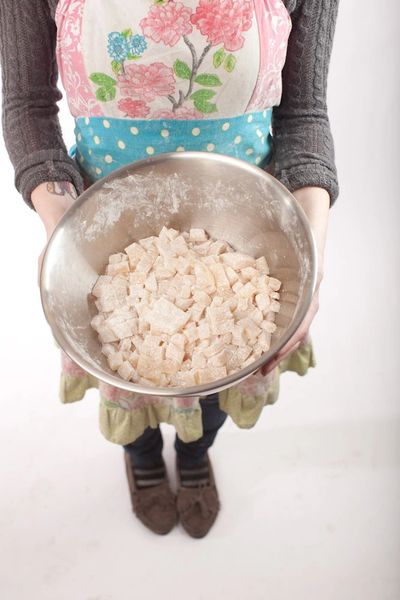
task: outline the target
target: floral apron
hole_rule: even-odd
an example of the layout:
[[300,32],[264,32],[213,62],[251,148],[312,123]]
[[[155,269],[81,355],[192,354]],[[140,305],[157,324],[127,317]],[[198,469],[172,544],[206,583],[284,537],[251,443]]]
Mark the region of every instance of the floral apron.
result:
[[[218,153],[236,157],[261,167],[269,163],[271,152],[271,119],[273,106],[278,105],[281,97],[281,73],[285,60],[291,20],[282,0],[134,0],[60,0],[56,12],[57,38],[57,62],[71,113],[75,119],[76,144],[72,153],[87,181],[92,183],[124,165],[163,152],[193,150]],[[100,429],[106,439],[119,444],[127,444],[139,437],[147,426],[156,427],[161,421],[173,424],[180,439],[189,443],[203,436],[199,397],[167,398],[134,394],[98,381],[75,364],[63,353],[60,396],[63,403],[82,399],[89,387],[98,387],[100,392]],[[278,397],[280,372],[292,370],[303,376],[315,362],[310,341],[295,352],[265,378],[259,373],[219,394],[219,405],[239,427],[250,428],[256,423],[264,405],[274,403]]]

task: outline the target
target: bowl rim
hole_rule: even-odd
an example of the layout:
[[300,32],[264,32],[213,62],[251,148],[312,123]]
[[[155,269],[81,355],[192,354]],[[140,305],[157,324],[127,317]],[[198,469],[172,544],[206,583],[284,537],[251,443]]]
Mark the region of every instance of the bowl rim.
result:
[[[250,376],[272,360],[296,333],[308,311],[316,288],[318,265],[317,247],[314,235],[307,217],[303,209],[294,196],[281,182],[272,175],[256,165],[251,164],[243,160],[214,152],[191,151],[162,153],[132,162],[117,169],[108,175],[101,178],[87,188],[68,209],[57,224],[46,246],[40,270],[40,293],[42,308],[55,340],[62,350],[82,369],[100,381],[123,390],[139,394],[166,397],[183,397],[206,396],[218,392],[236,385]],[[50,254],[59,237],[62,233],[64,225],[70,217],[92,194],[101,189],[109,182],[130,175],[133,168],[155,164],[173,159],[183,160],[195,158],[207,159],[211,162],[219,161],[235,165],[268,181],[280,190],[284,201],[291,203],[305,231],[311,252],[310,269],[310,276],[311,284],[305,291],[305,297],[303,305],[297,312],[290,325],[276,343],[258,359],[249,365],[231,375],[209,383],[188,387],[157,387],[151,388],[123,379],[117,375],[112,375],[88,363],[68,342],[53,318],[46,301],[46,295],[45,278]]]

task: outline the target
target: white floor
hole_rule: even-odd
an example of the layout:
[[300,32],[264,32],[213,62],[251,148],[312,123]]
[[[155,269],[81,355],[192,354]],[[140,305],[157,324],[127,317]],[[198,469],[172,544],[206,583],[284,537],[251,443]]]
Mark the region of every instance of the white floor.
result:
[[[9,600],[119,600],[169,598],[197,600],[243,599],[265,600],[397,600],[400,596],[400,524],[399,289],[399,150],[395,136],[399,129],[399,82],[392,80],[399,46],[395,35],[400,11],[395,0],[380,3],[380,27],[371,35],[378,16],[372,2],[365,2],[362,15],[357,0],[342,2],[330,79],[330,114],[336,142],[337,160],[341,183],[341,196],[332,213],[321,309],[313,331],[319,367],[303,379],[291,374],[283,376],[280,402],[265,410],[255,429],[243,432],[227,421],[211,452],[220,490],[222,510],[212,531],[204,540],[191,540],[179,526],[166,537],[156,536],[144,528],[131,513],[120,448],[105,441],[97,429],[97,394],[73,405],[62,406],[57,399],[58,356],[43,318],[36,286],[36,258],[44,238],[36,215],[26,208],[15,192],[3,145],[0,149],[3,215],[0,225],[0,246],[2,261],[1,329],[0,512],[0,594]],[[166,463],[173,466],[173,429],[164,424]],[[64,128],[70,127],[70,120],[63,115]],[[66,128],[66,139],[71,141],[71,130]]]

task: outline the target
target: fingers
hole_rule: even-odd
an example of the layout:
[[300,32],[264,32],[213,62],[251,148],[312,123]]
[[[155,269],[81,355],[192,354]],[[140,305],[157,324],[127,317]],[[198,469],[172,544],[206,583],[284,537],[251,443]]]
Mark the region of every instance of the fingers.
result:
[[38,258],[38,264],[37,279],[37,283],[40,288],[40,279],[42,264],[44,256],[45,251],[45,247],[40,254]]
[[300,340],[294,344],[286,351],[278,354],[274,359],[265,365],[261,368],[261,372],[264,376],[271,372],[274,368],[288,356],[293,352],[294,352],[304,343]]
[[279,352],[272,361],[269,362],[261,368],[261,372],[264,376],[271,372],[281,361],[288,357],[291,353],[295,351],[302,345],[306,343],[308,339],[310,326],[319,308],[319,296],[317,291],[314,295],[310,308],[298,330],[297,330],[295,334]]

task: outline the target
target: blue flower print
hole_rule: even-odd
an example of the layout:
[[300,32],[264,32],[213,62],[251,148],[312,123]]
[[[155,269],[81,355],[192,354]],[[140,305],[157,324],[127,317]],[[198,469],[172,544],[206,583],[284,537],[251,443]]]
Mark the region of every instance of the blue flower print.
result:
[[119,62],[121,62],[127,59],[130,52],[129,42],[125,36],[118,32],[111,32],[108,36],[108,52],[111,58]]
[[146,49],[147,47],[147,43],[144,37],[144,36],[139,35],[137,34],[132,36],[132,37],[128,39],[129,49],[132,54],[136,56],[141,56]]

